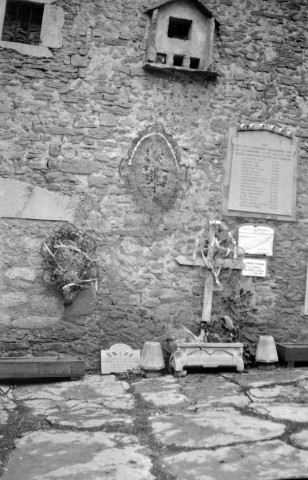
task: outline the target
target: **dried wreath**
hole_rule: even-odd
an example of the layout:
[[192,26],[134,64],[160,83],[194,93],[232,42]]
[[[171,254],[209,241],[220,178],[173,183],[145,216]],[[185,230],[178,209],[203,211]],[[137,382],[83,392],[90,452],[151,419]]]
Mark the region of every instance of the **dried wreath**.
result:
[[200,231],[195,241],[195,246],[193,256],[194,262],[196,259],[197,253],[200,249],[201,254],[206,266],[213,274],[216,284],[220,286],[219,276],[222,266],[221,260],[228,257],[232,253],[234,261],[238,259],[238,250],[236,241],[234,237],[234,232],[229,230],[229,229],[224,222],[217,220],[210,220],[209,225],[209,234],[201,246],[201,240],[205,231],[205,227]]
[[70,304],[81,289],[88,287],[93,282],[97,290],[97,278],[98,272],[95,255],[96,245],[94,240],[81,230],[70,224],[65,224],[53,232],[41,246],[41,252],[43,259],[43,278],[46,283],[55,285],[62,292],[65,304]]

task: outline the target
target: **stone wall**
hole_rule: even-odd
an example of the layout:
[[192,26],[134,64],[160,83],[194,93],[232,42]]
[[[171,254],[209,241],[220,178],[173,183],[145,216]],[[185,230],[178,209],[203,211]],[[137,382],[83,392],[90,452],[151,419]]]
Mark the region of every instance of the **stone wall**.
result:
[[[308,247],[308,116],[308,67],[307,0],[262,0],[258,2],[247,0],[209,0],[206,4],[220,24],[213,49],[219,77],[211,80],[197,74],[149,72],[142,68],[148,18],[144,12],[150,5],[143,1],[115,0],[59,0],[54,4],[64,9],[63,46],[52,50],[51,58],[37,58],[5,48],[1,49],[0,87],[0,174],[3,179],[12,179],[59,194],[76,205],[74,224],[85,230],[96,239],[100,276],[97,294],[91,289],[82,293],[70,307],[64,307],[59,293],[43,284],[39,246],[61,222],[61,216],[22,218],[16,212],[1,219],[0,328],[0,355],[78,354],[86,358],[88,369],[97,370],[99,366],[99,350],[121,342],[140,348],[144,342],[160,336],[163,328],[173,321],[180,321],[193,330],[201,315],[204,278],[204,269],[179,266],[174,259],[179,255],[193,252],[197,232],[208,223],[209,214],[221,217],[222,189],[229,125],[249,121],[260,121],[290,128],[299,139],[297,214],[297,222],[265,221],[237,217],[225,219],[232,229],[245,222],[265,223],[275,228],[274,256],[269,263],[269,278],[239,281],[239,273],[226,272],[222,275],[225,291],[214,295],[213,315],[229,314],[228,301],[241,286],[253,292],[253,303],[246,322],[246,336],[255,342],[259,334],[272,334],[276,340],[305,341],[308,337],[307,317],[303,316]],[[127,157],[134,139],[152,124],[161,124],[177,145],[182,165],[188,169],[187,183],[170,210],[150,215],[142,209],[119,175],[120,162]]]

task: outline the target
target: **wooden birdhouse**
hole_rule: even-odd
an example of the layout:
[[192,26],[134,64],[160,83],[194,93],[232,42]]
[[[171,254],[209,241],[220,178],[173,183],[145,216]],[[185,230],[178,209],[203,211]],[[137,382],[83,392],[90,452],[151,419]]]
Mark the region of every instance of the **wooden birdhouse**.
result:
[[202,72],[210,76],[216,76],[217,74],[214,70],[212,57],[215,27],[215,19],[210,11],[199,0],[164,0],[156,4],[146,11],[150,18],[150,25],[148,39],[147,49],[145,57],[144,68],[153,69],[159,69],[176,70],[194,72]]

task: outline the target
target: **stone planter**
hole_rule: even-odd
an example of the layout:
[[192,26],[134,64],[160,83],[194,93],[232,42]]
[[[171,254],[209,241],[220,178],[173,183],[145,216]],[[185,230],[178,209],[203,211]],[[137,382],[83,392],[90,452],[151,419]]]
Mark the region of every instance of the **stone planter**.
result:
[[295,362],[304,363],[304,364],[308,363],[308,343],[297,343],[299,344],[291,343],[277,343],[277,349],[279,360],[284,363],[290,368],[294,367]]
[[71,377],[71,379],[76,379],[82,377],[85,372],[85,361],[77,357],[35,357],[31,358],[27,357],[0,357],[0,379],[12,379],[35,378],[66,377]]
[[183,367],[200,367],[207,368],[230,367],[235,367],[238,372],[242,372],[244,369],[243,356],[243,343],[190,343],[178,342],[176,345],[176,349],[171,355],[169,364],[172,371],[177,375],[182,376],[186,375],[187,371]]

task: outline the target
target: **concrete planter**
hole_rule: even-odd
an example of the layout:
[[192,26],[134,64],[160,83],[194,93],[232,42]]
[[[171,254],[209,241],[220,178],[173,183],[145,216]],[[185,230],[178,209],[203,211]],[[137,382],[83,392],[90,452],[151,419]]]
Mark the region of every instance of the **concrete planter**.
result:
[[294,367],[295,362],[304,363],[304,364],[308,363],[308,343],[277,343],[277,350],[280,362],[287,363],[287,366],[290,368]]
[[178,375],[186,375],[187,371],[183,367],[201,367],[206,368],[229,367],[235,367],[238,372],[242,372],[244,369],[243,356],[243,343],[189,343],[179,342],[176,346],[176,350],[171,354],[170,361],[170,368]]
[[85,372],[85,361],[77,357],[35,357],[31,358],[27,357],[0,357],[0,379],[6,379],[37,378],[64,377],[71,377],[71,379],[76,379],[82,377]]

